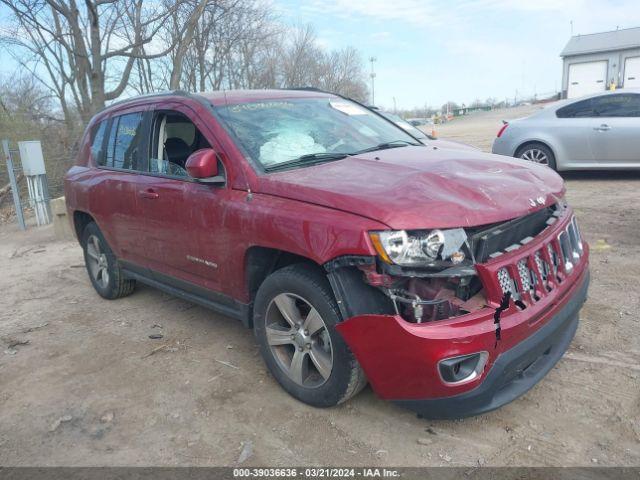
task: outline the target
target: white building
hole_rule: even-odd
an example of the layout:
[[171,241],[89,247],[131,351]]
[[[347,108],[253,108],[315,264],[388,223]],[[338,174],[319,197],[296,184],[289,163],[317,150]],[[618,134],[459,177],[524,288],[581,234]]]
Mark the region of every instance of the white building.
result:
[[607,32],[572,36],[560,55],[563,59],[563,73],[562,94],[564,98],[572,98],[605,90],[613,84],[618,88],[640,87],[640,27]]

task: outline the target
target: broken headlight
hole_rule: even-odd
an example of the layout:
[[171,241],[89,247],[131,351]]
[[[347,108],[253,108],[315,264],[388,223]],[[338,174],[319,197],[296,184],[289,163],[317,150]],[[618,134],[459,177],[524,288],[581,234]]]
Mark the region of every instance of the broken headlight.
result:
[[370,232],[370,237],[378,254],[383,261],[389,264],[394,264],[402,266],[434,266],[443,262],[455,265],[462,263],[466,257],[464,246],[467,240],[467,236],[463,228],[456,229],[421,231],[384,231]]

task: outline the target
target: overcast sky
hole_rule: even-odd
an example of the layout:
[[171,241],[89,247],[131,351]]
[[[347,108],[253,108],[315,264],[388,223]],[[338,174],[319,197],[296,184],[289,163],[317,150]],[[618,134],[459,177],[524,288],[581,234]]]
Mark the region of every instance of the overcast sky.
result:
[[[561,62],[559,54],[570,37],[572,20],[574,35],[640,26],[640,0],[305,0],[271,0],[283,22],[294,24],[314,24],[322,46],[329,48],[339,48],[349,45],[356,47],[365,59],[376,56],[376,104],[392,109],[395,98],[398,109],[428,105],[438,107],[449,100],[470,103],[477,98],[513,98],[517,90],[519,97],[555,93],[561,86]],[[16,65],[0,52],[0,74],[10,74]],[[7,16],[7,7],[0,7],[0,22]]]
[[570,37],[572,20],[574,34],[582,34],[640,26],[640,0],[415,0],[313,0],[302,2],[290,0],[274,0],[285,20],[291,23],[313,23],[323,45],[333,49],[352,44],[361,51],[364,58],[376,57],[376,103],[391,108],[394,96],[399,109],[427,104],[438,107],[448,100],[471,103],[474,99],[514,97],[517,89],[520,95],[552,93],[560,88],[562,76],[560,54]]

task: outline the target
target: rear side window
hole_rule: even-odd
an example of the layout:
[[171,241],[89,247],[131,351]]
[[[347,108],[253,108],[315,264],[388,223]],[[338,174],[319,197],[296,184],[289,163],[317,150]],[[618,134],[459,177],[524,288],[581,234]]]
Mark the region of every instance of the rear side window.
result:
[[143,137],[144,133],[143,128],[143,113],[132,113],[113,118],[109,138],[104,166],[120,169],[129,170],[139,170],[143,169],[142,150],[144,143]]
[[602,117],[640,117],[640,95],[630,94],[618,94],[599,97],[593,99],[593,109],[597,116]]
[[557,110],[556,115],[559,118],[578,118],[591,117],[595,116],[592,105],[592,99],[588,99],[586,100],[580,101],[566,106]]
[[94,161],[99,165],[103,165],[104,161],[103,154],[103,149],[105,134],[106,133],[107,121],[101,121],[93,130],[93,136],[91,148],[91,154]]

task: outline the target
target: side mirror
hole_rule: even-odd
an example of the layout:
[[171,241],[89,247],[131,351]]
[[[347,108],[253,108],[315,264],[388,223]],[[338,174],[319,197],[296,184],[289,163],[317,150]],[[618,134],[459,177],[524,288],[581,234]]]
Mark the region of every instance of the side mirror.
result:
[[207,148],[196,151],[189,156],[185,164],[186,169],[188,173],[192,178],[208,183],[224,183],[224,178],[218,176],[218,160],[216,152],[212,148]]

